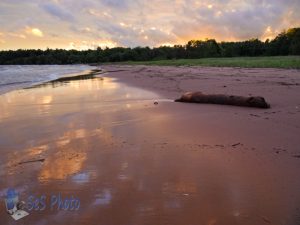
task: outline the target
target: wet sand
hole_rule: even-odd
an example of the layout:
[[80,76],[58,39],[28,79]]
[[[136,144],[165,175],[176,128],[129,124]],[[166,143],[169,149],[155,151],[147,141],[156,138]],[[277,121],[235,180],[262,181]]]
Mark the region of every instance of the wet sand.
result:
[[[31,88],[11,92],[0,96],[0,166],[0,196],[4,195],[7,187],[15,187],[20,193],[21,200],[25,200],[30,194],[47,196],[47,208],[42,211],[30,211],[30,215],[17,223],[24,224],[92,224],[132,225],[147,224],[165,225],[200,224],[210,225],[225,224],[300,224],[300,138],[300,70],[219,68],[120,66],[102,66],[106,73],[78,79],[60,80]],[[202,91],[209,94],[214,93],[241,95],[262,95],[271,105],[271,109],[258,109],[228,106],[176,103],[172,101],[186,91]],[[64,197],[75,196],[80,199],[81,205],[78,211],[51,210],[49,206],[50,195],[59,193]],[[17,224],[6,214],[4,204],[0,204],[0,224]],[[41,161],[18,164],[32,159],[46,159]]]

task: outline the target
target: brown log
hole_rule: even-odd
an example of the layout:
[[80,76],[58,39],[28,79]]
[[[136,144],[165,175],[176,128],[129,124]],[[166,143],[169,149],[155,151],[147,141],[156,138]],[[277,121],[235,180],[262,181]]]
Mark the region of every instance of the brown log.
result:
[[270,108],[270,105],[266,102],[264,98],[259,96],[251,97],[237,96],[233,95],[215,94],[210,94],[206,95],[201,92],[185,92],[180,98],[175,100],[175,102],[183,102],[194,103],[215,104],[227,105],[240,106],[248,107],[265,108]]

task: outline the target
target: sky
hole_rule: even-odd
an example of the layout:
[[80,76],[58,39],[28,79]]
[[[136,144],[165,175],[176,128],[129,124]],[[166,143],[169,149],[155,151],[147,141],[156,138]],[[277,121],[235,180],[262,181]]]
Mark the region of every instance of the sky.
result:
[[300,0],[205,0],[201,1],[193,0],[0,0],[0,49],[42,49],[51,48],[76,49],[80,50],[121,46],[126,47],[147,46],[154,47],[164,45],[184,44],[193,39],[200,39],[213,38],[219,41],[234,41],[258,38],[263,40],[274,37],[283,30],[293,27],[300,27]]

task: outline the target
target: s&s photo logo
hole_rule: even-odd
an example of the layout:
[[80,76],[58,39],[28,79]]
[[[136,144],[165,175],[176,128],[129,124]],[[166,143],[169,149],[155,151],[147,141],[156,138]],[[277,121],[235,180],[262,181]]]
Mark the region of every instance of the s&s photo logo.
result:
[[13,188],[9,188],[6,193],[5,200],[6,209],[8,214],[12,215],[11,216],[14,220],[18,220],[28,215],[29,215],[29,213],[23,210],[25,203],[19,200],[19,196],[18,192],[14,189]]

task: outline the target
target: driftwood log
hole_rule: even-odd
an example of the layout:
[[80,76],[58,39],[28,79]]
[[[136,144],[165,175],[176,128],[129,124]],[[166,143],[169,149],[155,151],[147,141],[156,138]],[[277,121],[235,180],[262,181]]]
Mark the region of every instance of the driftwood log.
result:
[[183,102],[194,103],[215,104],[229,105],[238,106],[250,107],[263,108],[270,108],[270,105],[266,102],[264,98],[259,96],[253,97],[236,96],[232,95],[216,94],[204,94],[201,92],[185,92],[180,98],[175,100],[175,102]]

